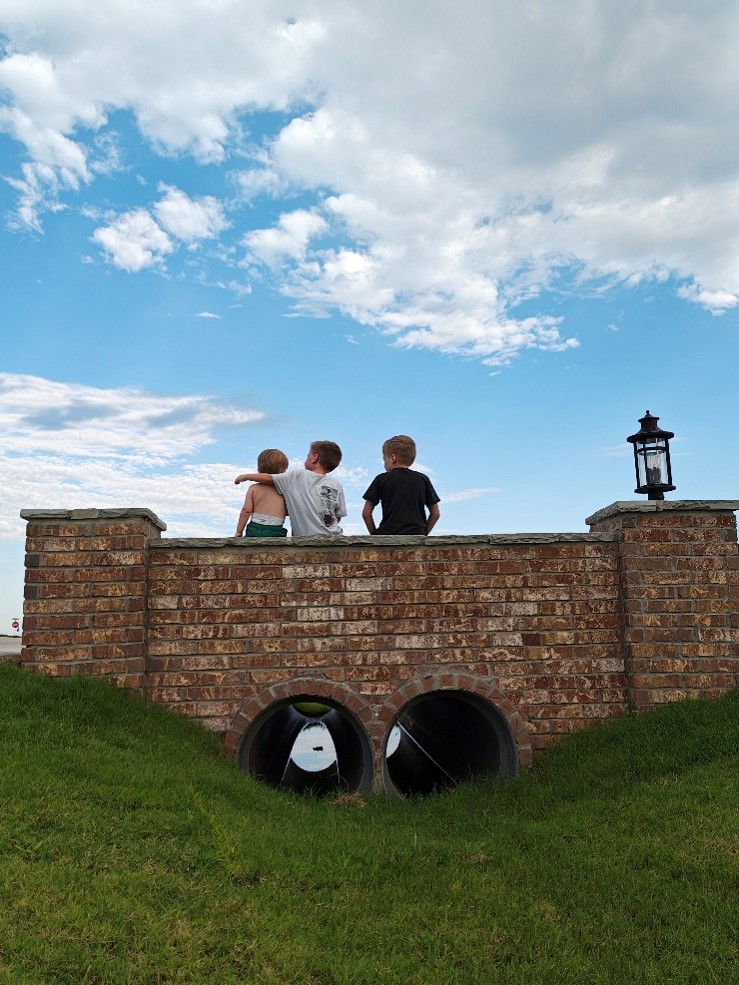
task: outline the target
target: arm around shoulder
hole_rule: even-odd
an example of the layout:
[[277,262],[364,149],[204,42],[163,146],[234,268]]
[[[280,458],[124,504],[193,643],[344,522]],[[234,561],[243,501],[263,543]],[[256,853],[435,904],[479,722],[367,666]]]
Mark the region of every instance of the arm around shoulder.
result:
[[272,474],[262,473],[246,473],[238,476],[234,479],[235,484],[239,484],[243,482],[256,482],[268,485],[274,485],[274,477]]

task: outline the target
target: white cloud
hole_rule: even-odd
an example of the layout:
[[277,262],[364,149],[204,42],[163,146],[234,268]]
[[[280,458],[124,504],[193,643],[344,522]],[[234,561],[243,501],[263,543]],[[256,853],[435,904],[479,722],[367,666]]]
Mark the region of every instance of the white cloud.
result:
[[172,237],[191,246],[202,240],[214,239],[229,226],[221,203],[211,196],[192,199],[178,188],[162,185],[159,190],[164,193],[162,198],[152,206],[156,221],[149,211],[141,208],[125,213],[108,225],[95,230],[92,239],[102,247],[110,261],[115,265],[130,272],[136,272],[146,268],[161,266],[166,255],[176,250]]
[[739,295],[723,290],[708,290],[700,288],[696,283],[691,285],[679,288],[677,292],[679,296],[702,305],[715,314],[722,313],[726,310],[735,307],[739,301]]
[[250,232],[244,239],[244,244],[247,248],[250,259],[260,261],[271,267],[286,260],[302,261],[305,257],[311,238],[323,234],[328,228],[327,222],[317,214],[303,209],[282,214],[274,227]]
[[197,314],[196,317],[208,319],[220,319],[221,317],[220,315],[206,311],[202,311]]
[[148,393],[136,388],[105,389],[53,381],[37,377],[0,373],[0,466],[6,491],[0,506],[0,539],[18,539],[22,534],[20,508],[67,508],[139,505],[155,510],[168,524],[173,535],[230,535],[244,491],[234,491],[233,478],[244,466],[220,464],[199,465],[187,460],[216,439],[216,432],[225,427],[247,427],[264,419],[262,411],[219,403],[213,398],[196,395],[172,397]]
[[137,272],[144,269],[158,266],[165,255],[176,249],[170,238],[145,209],[137,209],[123,215],[108,225],[97,229],[93,234],[93,240],[100,245],[113,264],[129,272]]
[[[23,522],[19,519],[20,509],[63,509],[141,507],[153,510],[168,526],[167,536],[232,536],[238,511],[243,501],[243,491],[234,487],[233,480],[241,466],[224,464],[194,465],[179,459],[162,466],[147,469],[139,456],[132,455],[114,459],[79,460],[74,453],[60,450],[58,454],[38,455],[28,458],[0,453],[0,466],[7,481],[12,482],[13,496],[0,505],[0,540],[20,540],[23,535]],[[256,462],[248,466],[256,469]]]
[[235,176],[242,198],[248,203],[262,194],[274,198],[287,190],[286,182],[274,168],[268,166],[252,168],[238,173]]
[[501,492],[501,489],[496,487],[483,487],[479,488],[469,488],[450,493],[446,493],[442,498],[444,504],[450,504],[459,502],[463,502],[479,498],[495,493]]
[[245,426],[263,420],[264,412],[222,404],[212,398],[198,395],[178,396],[160,396],[132,387],[108,389],[62,383],[26,375],[0,373],[0,425],[5,452],[15,454],[57,452],[62,448],[81,457],[145,454],[149,460],[163,461],[192,453],[214,441],[214,429],[226,426]]
[[[120,217],[94,234],[112,262],[131,272],[162,264],[177,241],[192,245],[222,237],[229,223],[244,223],[246,201],[284,196],[276,223],[257,229],[236,228],[251,264],[260,264],[300,312],[340,311],[389,335],[396,344],[465,354],[499,366],[525,347],[559,350],[576,344],[547,308],[546,289],[563,284],[570,290],[675,278],[681,298],[720,314],[739,301],[739,260],[734,243],[739,219],[739,174],[734,135],[739,86],[739,7],[725,0],[701,6],[680,1],[626,6],[616,0],[531,0],[465,0],[423,8],[404,0],[360,4],[353,0],[307,0],[296,10],[277,0],[163,0],[132,15],[128,1],[5,0],[0,11],[0,30],[9,41],[0,65],[0,127],[27,149],[22,173],[10,178],[19,195],[17,223],[39,230],[42,211],[68,203],[101,169],[121,166],[113,144],[100,143],[115,109],[132,113],[142,134],[164,154],[184,154],[230,171],[240,202],[200,199],[165,184],[161,199],[147,211],[118,205]],[[285,114],[274,137],[258,141],[249,132],[251,115],[262,110]],[[247,169],[235,169],[236,155],[249,156]]]
[[43,231],[38,214],[43,209],[53,211],[63,208],[56,199],[60,184],[58,175],[53,169],[41,164],[25,162],[22,166],[22,178],[7,177],[6,181],[18,192],[18,206],[15,214],[9,217],[10,228],[23,228],[39,232]]
[[161,226],[174,236],[188,244],[198,240],[215,238],[230,225],[225,218],[222,204],[211,196],[204,196],[194,201],[179,189],[162,185],[159,190],[164,192],[164,197],[154,205],[154,213]]

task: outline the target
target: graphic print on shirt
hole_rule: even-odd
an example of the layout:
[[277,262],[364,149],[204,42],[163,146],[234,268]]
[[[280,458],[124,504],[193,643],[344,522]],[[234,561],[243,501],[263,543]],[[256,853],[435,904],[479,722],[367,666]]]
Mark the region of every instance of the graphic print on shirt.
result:
[[338,490],[328,485],[320,486],[319,493],[321,508],[321,520],[325,527],[329,529],[338,525]]

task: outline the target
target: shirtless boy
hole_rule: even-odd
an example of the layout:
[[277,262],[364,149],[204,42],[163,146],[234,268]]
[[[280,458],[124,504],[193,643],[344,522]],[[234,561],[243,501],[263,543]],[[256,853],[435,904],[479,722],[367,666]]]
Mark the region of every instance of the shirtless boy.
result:
[[[237,522],[236,536],[259,537],[286,537],[287,533],[284,523],[287,514],[286,501],[274,486],[266,484],[255,484],[249,488]],[[285,454],[277,449],[265,449],[258,457],[258,472],[272,475],[286,472],[288,465],[288,460]]]

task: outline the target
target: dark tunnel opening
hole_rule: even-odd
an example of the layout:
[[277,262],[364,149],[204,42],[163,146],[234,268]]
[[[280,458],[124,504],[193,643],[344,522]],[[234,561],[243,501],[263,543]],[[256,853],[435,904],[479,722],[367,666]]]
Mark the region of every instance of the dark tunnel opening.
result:
[[473,694],[460,691],[436,691],[413,700],[401,711],[389,736],[385,754],[385,786],[406,796],[423,795],[483,776],[514,775],[518,768],[517,746],[509,725],[502,713],[492,704]]
[[239,749],[238,760],[241,770],[270,785],[303,794],[322,796],[337,792],[370,792],[372,785],[372,752],[362,725],[345,708],[321,698],[306,695],[290,701],[275,704],[258,717],[246,733]]

